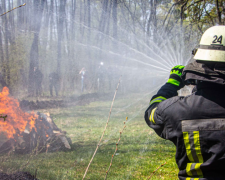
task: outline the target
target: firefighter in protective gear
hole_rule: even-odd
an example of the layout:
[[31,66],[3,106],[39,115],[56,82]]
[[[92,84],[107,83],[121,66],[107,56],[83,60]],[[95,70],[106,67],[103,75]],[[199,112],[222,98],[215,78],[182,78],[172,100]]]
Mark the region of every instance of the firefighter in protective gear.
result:
[[[172,141],[176,147],[176,160],[179,170],[178,176],[180,180],[225,180],[225,91],[225,26],[214,26],[205,31],[201,39],[199,47],[191,63],[186,66],[175,66],[171,71],[169,79],[152,98],[149,106],[145,113],[145,121],[162,138]],[[196,91],[187,97],[178,96],[177,91],[186,84],[191,84],[196,85]]]

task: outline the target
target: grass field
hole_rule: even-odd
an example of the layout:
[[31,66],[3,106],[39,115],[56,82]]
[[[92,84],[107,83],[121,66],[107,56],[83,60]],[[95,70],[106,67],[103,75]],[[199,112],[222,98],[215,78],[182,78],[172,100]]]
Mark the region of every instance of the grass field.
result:
[[[143,117],[149,101],[150,97],[142,94],[132,94],[128,96],[118,96],[115,100],[108,126],[98,151],[89,169],[85,179],[98,180],[104,179],[121,132],[124,126],[124,122],[128,116],[125,129],[122,134],[116,155],[114,157],[110,171],[108,173],[107,179],[115,180],[132,179],[148,179],[152,173],[162,164],[167,163],[158,169],[151,179],[177,180],[178,169],[175,160],[175,146],[170,142],[159,138],[146,124]],[[66,108],[62,108],[41,110],[41,112],[49,111],[58,127],[67,132],[67,136],[72,139],[72,150],[66,152],[42,153],[34,156],[28,155],[22,155],[14,154],[9,157],[5,155],[1,155],[2,162],[0,162],[0,170],[8,173],[19,170],[28,171],[33,174],[37,171],[37,178],[41,180],[65,180],[82,179],[88,164],[95,150],[106,124],[108,117],[111,104],[111,101],[96,101],[84,106],[73,106]]]

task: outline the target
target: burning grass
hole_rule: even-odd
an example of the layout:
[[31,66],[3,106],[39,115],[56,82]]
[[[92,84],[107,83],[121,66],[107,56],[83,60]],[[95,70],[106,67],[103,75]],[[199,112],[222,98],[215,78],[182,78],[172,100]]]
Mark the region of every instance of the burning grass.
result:
[[[100,147],[91,165],[87,174],[86,179],[104,179],[117,143],[119,136],[119,131],[124,127],[124,118],[130,117],[126,124],[126,128],[123,133],[109,173],[106,179],[146,179],[162,164],[167,163],[157,171],[151,179],[165,179],[169,180],[174,179],[178,179],[177,176],[178,171],[174,156],[175,154],[175,148],[173,144],[158,137],[148,127],[144,122],[143,115],[145,109],[148,102],[147,98],[136,103],[130,107],[126,107],[143,95],[133,95],[125,98],[120,98],[115,101],[108,127],[106,131]],[[37,169],[37,178],[43,180],[55,179],[62,180],[82,179],[86,168],[93,154],[106,123],[111,103],[111,101],[97,101],[84,106],[79,106],[57,109],[46,109],[52,116],[57,126],[67,132],[67,136],[71,138],[73,143],[70,151],[64,152],[60,152],[33,154],[22,155],[13,153],[1,155],[0,164],[0,171],[11,173],[20,170],[27,171],[34,175]]]

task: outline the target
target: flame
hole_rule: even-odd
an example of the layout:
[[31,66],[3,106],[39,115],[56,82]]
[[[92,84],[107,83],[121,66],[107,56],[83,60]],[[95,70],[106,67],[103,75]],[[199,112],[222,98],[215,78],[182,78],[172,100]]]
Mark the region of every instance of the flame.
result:
[[6,134],[7,138],[12,138],[14,134],[18,133],[19,134],[24,131],[27,125],[29,125],[30,132],[34,126],[35,128],[35,120],[37,117],[37,115],[24,112],[20,109],[18,100],[13,98],[9,96],[9,89],[6,87],[4,87],[2,91],[1,93],[0,91],[0,115],[5,116],[7,115],[6,119],[0,118],[0,132],[4,132],[2,133]]

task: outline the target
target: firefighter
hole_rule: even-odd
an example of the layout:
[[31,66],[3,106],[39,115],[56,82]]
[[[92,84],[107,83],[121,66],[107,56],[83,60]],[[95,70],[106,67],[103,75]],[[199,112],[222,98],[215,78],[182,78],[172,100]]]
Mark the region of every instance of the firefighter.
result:
[[[160,137],[172,141],[176,147],[176,160],[179,170],[178,176],[180,180],[225,180],[225,91],[225,26],[213,26],[205,31],[201,39],[200,44],[194,57],[193,62],[184,67],[180,65],[174,67],[171,71],[167,83],[160,88],[156,95],[151,98],[150,104],[145,113],[145,121]],[[196,91],[190,95],[185,97],[178,96],[177,91],[188,84],[196,85]]]
[[42,92],[42,85],[43,75],[41,71],[40,71],[38,67],[34,67],[34,86],[36,94],[36,96],[40,96]]
[[86,69],[84,67],[80,70],[79,74],[81,75],[81,92],[83,92],[85,88],[85,82],[86,76],[85,72],[86,74]]
[[106,74],[105,69],[104,65],[103,67],[104,63],[102,62],[101,62],[98,68],[97,75],[98,90],[99,92],[103,92],[104,91],[105,79]]
[[58,96],[59,82],[59,76],[57,72],[53,72],[49,74],[49,83],[50,95],[53,96],[53,87],[55,90],[56,96]]

